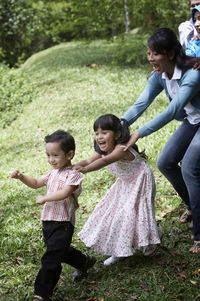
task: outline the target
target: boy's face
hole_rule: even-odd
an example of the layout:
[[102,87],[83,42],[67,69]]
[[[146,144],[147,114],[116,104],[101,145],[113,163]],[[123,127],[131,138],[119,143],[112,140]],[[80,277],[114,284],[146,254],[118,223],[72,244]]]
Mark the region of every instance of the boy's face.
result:
[[48,142],[50,143],[46,143],[46,152],[48,159],[49,164],[55,169],[58,169],[63,168],[69,165],[70,165],[70,161],[72,157],[71,155],[71,151],[70,151],[67,153],[66,153],[61,149],[60,144],[59,142]]
[[199,37],[200,35],[200,12],[199,11],[195,11],[194,18],[194,25],[196,30],[198,34]]
[[190,0],[190,9],[192,10],[195,6],[200,5],[200,0]]

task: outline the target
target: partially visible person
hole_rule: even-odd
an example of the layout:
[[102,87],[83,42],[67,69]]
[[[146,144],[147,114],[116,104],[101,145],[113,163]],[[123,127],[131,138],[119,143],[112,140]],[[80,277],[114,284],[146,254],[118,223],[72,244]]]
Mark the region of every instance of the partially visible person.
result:
[[[192,18],[191,19],[181,23],[178,28],[179,32],[179,34],[180,42],[184,49],[186,49],[190,40],[196,35],[196,32]],[[189,0],[189,2],[190,10],[191,10],[195,7],[199,5],[200,5],[200,0]]]
[[193,223],[194,240],[193,245],[189,251],[192,253],[200,253],[200,202],[199,198],[200,194],[200,101],[200,71],[193,70],[194,63],[200,58],[188,57],[177,38],[176,34],[170,28],[161,28],[155,32],[148,40],[148,59],[154,70],[151,75],[144,90],[137,100],[128,110],[123,117],[131,125],[150,105],[161,91],[165,90],[170,102],[164,111],[147,123],[135,131],[132,135],[125,149],[126,150],[140,138],[147,136],[158,130],[174,119],[182,121],[181,125],[172,135],[159,156],[157,164],[159,169],[172,185],[182,200],[186,203],[187,209],[181,217],[181,222],[184,223],[192,219]]
[[95,152],[93,156],[85,160],[79,162],[73,167],[81,172],[85,173],[101,169],[106,166],[113,175],[117,176],[117,180],[96,207],[81,231],[78,235],[88,248],[92,248],[96,253],[111,256],[104,261],[104,265],[107,266],[116,262],[123,258],[134,255],[134,248],[142,248],[145,256],[151,255],[155,250],[160,241],[161,231],[156,222],[155,217],[154,203],[155,195],[155,183],[153,174],[150,168],[139,153],[136,144],[125,152],[123,150],[130,137],[128,125],[125,119],[122,126],[120,119],[112,114],[107,114],[99,117],[94,123],[93,127],[95,134]]
[[190,56],[196,57],[200,57],[200,5],[199,5],[192,9],[192,17],[193,23],[195,27],[196,31],[196,35],[190,40],[186,49],[186,54]]
[[32,178],[16,170],[11,173],[11,177],[18,179],[26,185],[34,189],[37,189],[43,186],[47,186],[47,191],[46,195],[39,195],[35,203],[39,205],[44,205],[41,218],[42,222],[43,237],[47,249],[42,258],[42,266],[37,276],[35,283],[35,294],[34,301],[47,301],[51,299],[55,287],[60,277],[62,268],[61,263],[66,263],[77,269],[76,274],[74,276],[79,278],[87,276],[87,270],[95,264],[96,260],[94,257],[82,254],[82,252],[70,246],[74,230],[75,218],[75,212],[78,207],[78,197],[81,192],[82,175],[77,171],[72,169],[71,161],[75,153],[75,142],[73,137],[69,133],[59,130],[45,137],[46,147],[46,152],[49,164],[53,167],[52,171],[38,179]]

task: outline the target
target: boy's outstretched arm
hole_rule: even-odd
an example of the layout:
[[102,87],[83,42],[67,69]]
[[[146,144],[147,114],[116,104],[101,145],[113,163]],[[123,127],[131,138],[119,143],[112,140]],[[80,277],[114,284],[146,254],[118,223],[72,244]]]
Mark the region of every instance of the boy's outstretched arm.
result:
[[28,176],[24,174],[17,170],[16,170],[12,172],[10,176],[12,178],[18,179],[26,185],[34,189],[37,189],[45,185],[44,184],[44,183],[42,179],[36,179]]
[[37,197],[36,204],[40,204],[39,205],[46,203],[44,202],[59,201],[60,201],[70,196],[77,188],[77,186],[73,185],[66,185],[64,188],[58,191],[50,193],[49,194],[44,196],[42,195],[40,195]]

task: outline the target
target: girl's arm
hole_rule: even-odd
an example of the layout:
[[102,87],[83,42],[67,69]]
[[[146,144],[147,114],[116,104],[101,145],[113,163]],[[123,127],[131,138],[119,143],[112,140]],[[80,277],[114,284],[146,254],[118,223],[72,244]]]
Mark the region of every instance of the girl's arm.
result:
[[38,179],[33,178],[26,175],[17,170],[16,170],[12,172],[10,176],[11,178],[15,178],[18,179],[26,185],[34,189],[37,189],[43,186],[45,186],[44,182],[43,182],[42,178]]
[[37,197],[36,204],[40,204],[39,205],[46,203],[44,202],[60,201],[65,199],[71,195],[77,188],[77,186],[75,185],[67,185],[61,190],[54,192],[53,192],[49,194],[44,196],[40,195]]
[[76,169],[77,171],[77,167],[84,167],[90,164],[100,158],[101,158],[101,155],[99,153],[95,152],[95,154],[91,157],[85,160],[82,160],[78,162],[74,165],[73,169]]
[[112,163],[125,158],[129,152],[130,151],[124,152],[124,147],[126,146],[118,145],[117,145],[113,151],[109,154],[102,157],[99,155],[100,157],[95,160],[88,165],[80,168],[77,166],[76,170],[83,172],[81,173],[85,173],[98,170]]

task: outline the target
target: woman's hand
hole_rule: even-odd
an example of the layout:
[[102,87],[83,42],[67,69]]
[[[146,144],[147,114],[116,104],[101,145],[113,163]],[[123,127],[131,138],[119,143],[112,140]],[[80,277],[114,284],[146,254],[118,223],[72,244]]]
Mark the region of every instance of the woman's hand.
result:
[[138,132],[134,132],[131,136],[129,140],[124,149],[125,152],[130,146],[131,146],[136,143],[136,142],[140,137]]

